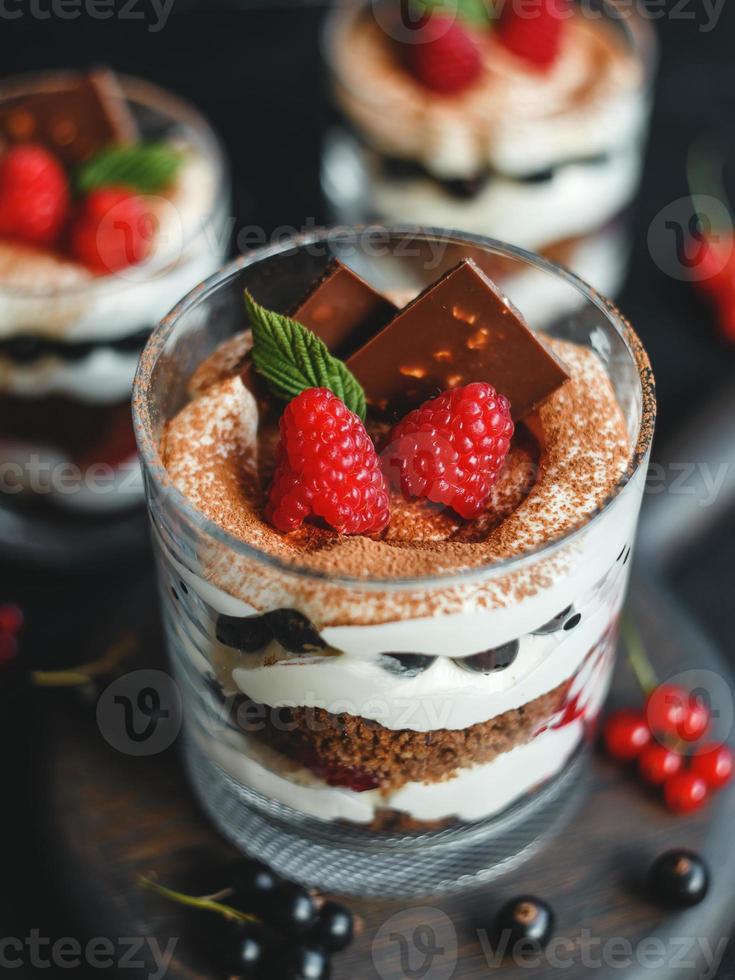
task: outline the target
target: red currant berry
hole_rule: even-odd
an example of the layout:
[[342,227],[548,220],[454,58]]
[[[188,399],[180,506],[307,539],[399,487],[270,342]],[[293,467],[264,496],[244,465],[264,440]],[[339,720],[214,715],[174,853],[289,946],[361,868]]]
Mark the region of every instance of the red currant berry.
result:
[[683,814],[694,812],[699,809],[707,802],[709,795],[707,783],[696,773],[692,771],[682,771],[666,779],[664,786],[664,795],[667,806],[676,813]]
[[704,736],[709,728],[711,719],[709,708],[701,698],[694,694],[690,694],[686,705],[684,718],[678,728],[677,733],[680,738],[689,742],[697,741]]
[[10,633],[0,633],[0,667],[13,662],[18,657],[18,643],[16,637]]
[[721,788],[729,782],[735,768],[735,758],[731,749],[726,745],[704,745],[692,759],[690,770],[704,780],[710,790],[716,790]]
[[20,632],[24,622],[24,616],[20,607],[13,603],[0,604],[0,632],[14,634]]
[[608,754],[613,758],[625,761],[636,759],[651,740],[651,732],[642,713],[628,709],[622,709],[611,714],[606,720],[603,727],[603,739]]
[[663,734],[678,736],[680,727],[685,717],[689,701],[689,693],[681,687],[670,684],[660,684],[649,694],[646,702],[645,715],[651,731]]
[[638,764],[640,775],[648,783],[655,786],[663,785],[667,779],[680,771],[683,764],[682,756],[660,743],[652,742],[644,748],[638,759]]

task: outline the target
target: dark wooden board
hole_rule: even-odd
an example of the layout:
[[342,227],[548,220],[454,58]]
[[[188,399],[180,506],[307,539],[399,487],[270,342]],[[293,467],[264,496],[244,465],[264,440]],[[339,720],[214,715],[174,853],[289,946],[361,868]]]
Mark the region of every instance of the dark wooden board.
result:
[[[721,955],[735,917],[735,848],[730,847],[735,804],[735,786],[723,792],[708,809],[691,818],[674,817],[628,773],[595,754],[585,778],[587,792],[581,805],[563,831],[524,864],[488,885],[454,895],[402,901],[353,900],[349,903],[364,918],[364,932],[351,949],[335,959],[334,980],[401,980],[408,977],[442,980],[495,976],[578,977],[594,969],[597,975],[658,977],[702,975],[708,948]],[[141,889],[136,883],[138,875],[156,872],[163,883],[178,883],[235,853],[210,827],[188,789],[176,748],[152,757],[136,758],[116,752],[99,735],[92,712],[86,715],[77,704],[49,699],[46,764],[40,767],[48,824],[45,837],[61,884],[73,881],[74,913],[87,935],[156,937],[164,948],[169,938],[177,941],[167,976],[180,979],[214,977],[195,939],[191,914]],[[632,590],[631,608],[662,679],[694,666],[712,671],[722,680],[716,696],[728,702],[734,686],[726,665],[663,593],[638,579]],[[556,947],[557,963],[544,959],[536,966],[488,965],[480,930],[489,928],[495,911],[506,899],[528,891],[552,903],[564,946]],[[660,850],[682,845],[704,852],[715,873],[707,901],[686,913],[664,913],[647,899],[641,884],[647,867]],[[611,702],[630,703],[638,696],[628,667],[622,661],[616,673]],[[432,927],[437,948],[428,967],[419,949],[432,934],[414,929],[421,924]],[[149,651],[154,663],[160,651]]]

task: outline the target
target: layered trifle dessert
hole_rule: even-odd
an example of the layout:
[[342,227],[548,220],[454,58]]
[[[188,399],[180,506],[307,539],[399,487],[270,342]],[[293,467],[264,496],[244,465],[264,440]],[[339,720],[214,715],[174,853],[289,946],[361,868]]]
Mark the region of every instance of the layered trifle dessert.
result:
[[[164,325],[143,356],[135,398],[139,439],[147,471],[166,622],[173,661],[182,688],[194,769],[210,766],[241,793],[242,806],[379,832],[425,831],[490,818],[561,773],[593,728],[609,682],[652,421],[652,384],[645,354],[626,324],[607,335],[599,307],[591,307],[588,342],[536,331],[472,258],[462,258],[418,293],[376,287],[338,260],[331,261],[304,296],[275,309],[273,269],[283,277],[282,256],[262,259],[263,281],[231,274],[202,304],[198,297]],[[192,373],[191,353],[204,345],[202,330],[222,338]],[[232,810],[210,799],[210,809],[231,835]],[[173,400],[160,389],[163,378],[178,391]]]
[[649,107],[653,47],[649,24],[631,9],[604,2],[592,6],[560,0],[538,3],[403,3],[395,0],[370,4],[355,2],[339,8],[327,25],[326,50],[341,121],[333,127],[325,146],[323,188],[338,220],[419,223],[492,236],[542,254],[572,269],[608,295],[618,287],[627,255],[626,212],[638,186]]
[[141,81],[119,78],[104,68],[86,73],[58,73],[14,79],[0,85],[0,451],[4,465],[2,506],[22,511],[32,504],[34,515],[63,509],[85,514],[107,513],[140,504],[142,492],[130,417],[130,393],[137,361],[152,326],[182,294],[215,269],[221,260],[226,204],[225,174],[218,143],[204,120],[187,104]]

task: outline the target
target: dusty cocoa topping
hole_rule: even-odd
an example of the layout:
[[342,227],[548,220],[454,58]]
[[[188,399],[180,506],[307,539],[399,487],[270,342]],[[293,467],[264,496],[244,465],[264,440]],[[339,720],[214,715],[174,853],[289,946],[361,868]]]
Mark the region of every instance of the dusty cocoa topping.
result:
[[607,498],[625,472],[630,455],[626,426],[603,366],[594,352],[570,343],[547,338],[548,345],[568,368],[572,380],[550,397],[519,429],[494,495],[485,514],[470,523],[461,522],[450,512],[437,511],[420,502],[405,502],[394,494],[392,522],[383,538],[347,537],[309,523],[290,535],[282,535],[264,521],[262,512],[275,442],[275,429],[272,418],[260,426],[257,401],[243,384],[239,374],[248,339],[228,342],[192,379],[193,400],[169,423],[162,445],[163,460],[175,485],[210,519],[259,550],[300,565],[358,577],[406,577],[479,566],[534,549],[577,526]]
[[379,789],[394,791],[409,782],[437,782],[451,777],[460,769],[477,764],[489,763],[501,754],[527,742],[561,707],[569,682],[564,682],[553,690],[518,708],[462,730],[439,729],[429,732],[387,729],[374,720],[347,714],[332,714],[320,708],[299,707],[274,711],[253,704],[245,696],[233,705],[233,718],[258,718],[252,731],[246,726],[243,731],[262,739],[281,753],[312,768],[323,770],[352,770],[373,777]]

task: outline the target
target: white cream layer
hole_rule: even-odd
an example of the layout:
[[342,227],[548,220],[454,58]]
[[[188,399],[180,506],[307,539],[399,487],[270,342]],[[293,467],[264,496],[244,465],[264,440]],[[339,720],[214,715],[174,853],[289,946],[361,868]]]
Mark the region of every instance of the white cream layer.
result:
[[378,169],[372,171],[368,192],[376,213],[388,223],[419,223],[437,227],[455,227],[472,233],[485,234],[537,252],[552,243],[587,234],[607,223],[625,207],[634,195],[639,180],[641,160],[638,145],[632,145],[616,153],[607,161],[594,164],[571,165],[560,168],[550,180],[537,184],[515,181],[500,177],[491,178],[483,189],[474,197],[466,200],[455,197],[430,178],[392,178]]
[[414,677],[400,677],[391,673],[374,660],[345,656],[305,664],[294,658],[283,663],[254,668],[240,667],[233,671],[232,680],[236,688],[256,702],[274,707],[299,706],[323,708],[333,714],[345,713],[371,719],[392,730],[408,729],[425,732],[442,729],[461,730],[522,706],[551,691],[575,674],[589,651],[599,642],[617,611],[626,575],[621,570],[620,585],[608,587],[594,600],[579,607],[583,617],[576,629],[545,636],[526,635],[521,638],[518,656],[509,668],[486,675],[468,672],[448,657],[440,657],[428,669]]
[[58,451],[46,446],[0,440],[0,457],[3,463],[2,489],[8,496],[35,495],[49,499],[56,505],[72,511],[85,512],[90,514],[118,512],[139,504],[143,495],[143,480],[137,454],[115,464],[99,464],[83,472]]
[[98,404],[112,404],[127,398],[130,392],[139,357],[138,353],[120,352],[108,347],[103,347],[94,350],[84,358],[77,360],[67,360],[53,356],[41,358],[29,364],[18,364],[0,355],[0,390],[6,394],[24,397],[41,397],[49,395],[64,395],[79,401]]

